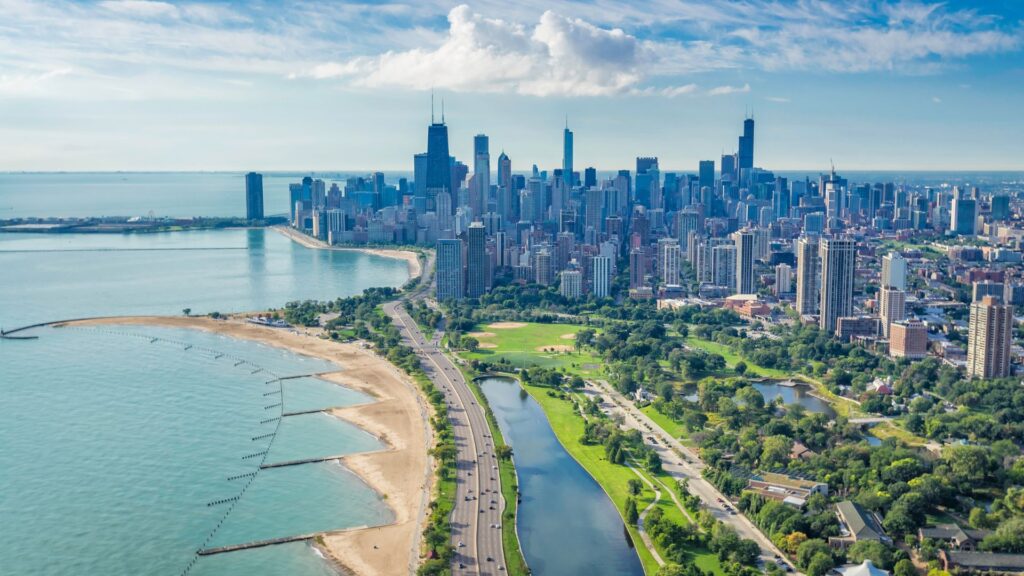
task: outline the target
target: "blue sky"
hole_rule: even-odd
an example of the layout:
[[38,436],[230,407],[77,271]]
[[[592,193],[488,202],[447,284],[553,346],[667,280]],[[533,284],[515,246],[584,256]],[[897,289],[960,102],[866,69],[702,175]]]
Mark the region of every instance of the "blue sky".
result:
[[820,169],[833,160],[840,169],[1024,169],[1024,1],[909,2],[798,0],[685,1],[543,0],[459,2],[211,2],[0,0],[0,170],[411,170],[411,155],[424,149],[432,89],[445,100],[453,154],[468,159],[473,133],[489,134],[494,156],[504,148],[516,169],[558,166],[564,116],[576,132],[576,164],[604,169],[629,168],[637,155],[658,155],[664,168],[694,170],[699,160],[734,151],[743,115],[752,110],[757,121],[756,164],[768,169]]

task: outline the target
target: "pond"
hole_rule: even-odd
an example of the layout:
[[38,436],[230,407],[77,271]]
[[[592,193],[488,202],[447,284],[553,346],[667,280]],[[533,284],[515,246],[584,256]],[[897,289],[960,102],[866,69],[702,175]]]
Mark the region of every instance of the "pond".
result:
[[811,389],[808,385],[779,381],[753,382],[753,387],[759,391],[767,402],[771,402],[776,398],[781,398],[784,404],[799,404],[811,412],[825,414],[831,418],[835,417],[835,412],[827,402],[811,394]]

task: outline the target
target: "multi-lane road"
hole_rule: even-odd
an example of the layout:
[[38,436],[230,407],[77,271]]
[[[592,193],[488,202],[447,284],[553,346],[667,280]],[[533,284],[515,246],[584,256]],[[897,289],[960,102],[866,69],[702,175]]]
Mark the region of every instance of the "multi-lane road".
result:
[[704,464],[695,453],[666,432],[638,409],[605,381],[589,381],[583,391],[589,396],[602,396],[601,409],[610,414],[619,414],[625,427],[639,430],[643,434],[645,443],[657,452],[662,461],[664,470],[675,479],[687,479],[690,492],[696,495],[715,518],[734,528],[742,538],[753,540],[761,548],[761,559],[766,564],[776,562],[782,553],[751,521],[742,514],[712,485],[701,474]]
[[[501,515],[504,507],[500,487],[500,478],[492,440],[483,409],[477,402],[462,374],[440,348],[441,329],[435,331],[432,337],[428,340],[404,308],[401,300],[385,304],[384,309],[399,328],[405,344],[412,347],[420,357],[421,365],[436,387],[445,394],[457,449],[457,470],[455,504],[451,517],[452,543],[455,548],[455,556],[452,566],[452,575],[493,575],[504,574],[504,561],[501,530]],[[426,293],[426,289],[413,293],[411,299],[422,299]]]

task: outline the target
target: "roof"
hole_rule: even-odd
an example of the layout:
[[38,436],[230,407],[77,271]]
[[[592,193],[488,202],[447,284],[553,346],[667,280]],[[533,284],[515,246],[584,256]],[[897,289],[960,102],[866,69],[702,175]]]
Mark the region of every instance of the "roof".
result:
[[947,540],[954,540],[958,542],[963,542],[969,539],[980,540],[984,539],[992,531],[982,530],[966,530],[955,524],[940,524],[933,527],[928,527],[919,529],[919,536],[922,538],[927,538]]
[[889,572],[885,570],[875,567],[871,560],[864,560],[864,562],[858,565],[846,565],[838,567],[836,571],[844,576],[889,576]]
[[1019,572],[1024,572],[1024,554],[1009,554],[986,552],[947,551],[946,553],[951,563],[964,567],[993,568]]
[[836,504],[836,508],[851,534],[858,540],[882,540],[884,535],[884,531],[878,523],[874,515],[867,512],[857,504],[850,501],[843,501]]

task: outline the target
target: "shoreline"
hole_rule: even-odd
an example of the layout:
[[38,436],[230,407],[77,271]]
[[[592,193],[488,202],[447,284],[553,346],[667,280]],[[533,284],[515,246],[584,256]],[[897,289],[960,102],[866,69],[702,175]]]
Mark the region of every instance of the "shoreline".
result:
[[[358,344],[334,342],[317,337],[313,330],[295,331],[246,323],[243,315],[235,315],[223,321],[205,317],[143,316],[116,316],[54,323],[53,327],[76,326],[130,325],[194,329],[264,344],[329,361],[341,366],[340,370],[320,375],[320,379],[372,395],[377,401],[324,411],[352,424],[379,438],[386,449],[347,455],[339,461],[376,492],[394,513],[394,520],[386,525],[326,532],[317,537],[314,544],[332,562],[359,576],[407,574],[414,571],[420,560],[420,535],[423,529],[434,480],[434,466],[428,452],[434,441],[429,424],[430,410],[416,384],[386,360]],[[410,555],[394,554],[396,550],[410,550]]]
[[308,248],[315,249],[359,252],[382,257],[406,261],[410,276],[410,280],[421,277],[422,267],[418,254],[410,250],[366,247],[350,246],[341,245],[335,246],[301,233],[286,225],[277,225],[268,227],[289,238],[293,241]]

